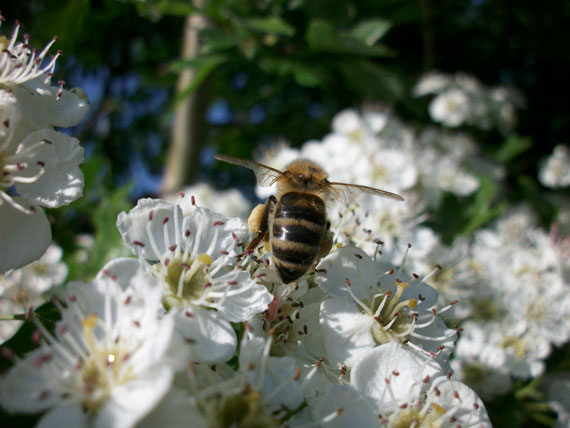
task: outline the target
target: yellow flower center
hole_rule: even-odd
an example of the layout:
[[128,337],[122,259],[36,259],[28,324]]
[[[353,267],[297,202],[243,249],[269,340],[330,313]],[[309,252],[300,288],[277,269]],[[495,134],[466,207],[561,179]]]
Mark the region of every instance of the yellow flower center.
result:
[[83,404],[87,409],[94,412],[100,409],[109,397],[112,389],[114,385],[124,383],[128,381],[132,378],[132,372],[129,366],[126,362],[129,358],[129,354],[123,346],[119,337],[108,347],[103,346],[96,340],[95,329],[98,322],[98,317],[94,314],[86,317],[82,322],[83,328],[83,334],[88,351],[87,353],[88,357],[82,362],[80,369],[83,390],[80,392],[84,395]]
[[219,405],[214,408],[215,415],[212,419],[212,428],[260,428],[275,427],[280,425],[279,420],[264,411],[260,397],[259,391],[253,389],[228,396],[223,398]]
[[[167,286],[167,294],[164,298],[164,303],[167,308],[179,306],[183,306],[184,302],[198,300],[203,295],[205,288],[208,284],[208,276],[206,268],[212,264],[213,260],[208,254],[201,254],[196,258],[180,256],[170,260],[163,274],[163,278]],[[165,269],[161,264],[157,264],[156,269]]]
[[410,320],[408,316],[401,313],[400,311],[405,308],[413,308],[417,307],[417,299],[404,300],[400,301],[402,294],[410,284],[396,281],[397,287],[396,293],[391,296],[387,295],[374,299],[371,306],[371,310],[375,315],[375,322],[372,327],[371,333],[377,345],[379,345],[395,341],[402,342],[406,337],[405,332],[410,328]]

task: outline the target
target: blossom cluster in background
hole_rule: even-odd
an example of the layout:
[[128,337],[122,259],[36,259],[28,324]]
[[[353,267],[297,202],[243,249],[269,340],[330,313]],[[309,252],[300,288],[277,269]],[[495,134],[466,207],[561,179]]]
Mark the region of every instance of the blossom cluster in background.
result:
[[501,86],[490,88],[486,87],[473,77],[463,73],[459,73],[455,75],[449,75],[437,72],[432,72],[422,77],[413,90],[414,95],[418,97],[432,94],[436,95],[429,104],[429,113],[432,120],[450,128],[468,125],[485,130],[495,127],[505,134],[512,130],[516,123],[516,108],[524,106],[524,100],[521,94],[513,88]]

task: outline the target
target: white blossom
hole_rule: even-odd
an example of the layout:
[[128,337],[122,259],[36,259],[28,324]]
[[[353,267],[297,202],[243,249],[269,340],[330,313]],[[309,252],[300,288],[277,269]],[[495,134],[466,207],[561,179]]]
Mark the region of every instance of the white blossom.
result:
[[142,268],[127,271],[108,265],[92,283],[70,283],[67,288],[66,306],[59,305],[62,318],[53,335],[38,320],[34,322],[44,337],[41,346],[16,364],[4,378],[0,388],[0,402],[9,412],[32,413],[46,411],[38,425],[44,427],[72,426],[77,427],[132,427],[154,407],[168,390],[175,370],[184,364],[187,355],[181,341],[176,342],[173,316],[159,318],[160,288]]
[[566,145],[558,145],[554,148],[553,152],[546,160],[540,168],[538,178],[539,180],[544,186],[552,188],[565,187],[570,185],[570,151]]
[[472,390],[462,383],[451,379],[440,370],[434,363],[419,356],[411,350],[394,343],[390,343],[375,348],[360,359],[353,368],[351,376],[351,385],[358,391],[365,395],[379,417],[380,426],[406,426],[429,427],[433,426],[444,427],[469,426],[490,427],[491,424],[482,401]]
[[[198,204],[200,206],[205,207],[229,217],[233,217],[246,218],[249,214],[251,209],[251,205],[245,198],[242,193],[237,190],[233,189],[225,191],[220,191],[206,183],[199,183],[192,186],[184,188],[181,193],[192,196],[188,198],[182,198],[181,203],[181,207],[184,215],[187,215],[193,211],[192,198],[194,196],[194,205]],[[174,198],[167,198],[171,202],[177,202],[178,196]]]
[[22,26],[17,21],[14,30],[10,39],[0,35],[0,86],[9,87],[25,83],[31,80],[53,72],[57,58],[62,54],[59,50],[49,61],[45,59],[49,50],[56,40],[54,37],[39,53],[34,49],[31,49],[29,45],[29,35],[24,35],[24,42],[18,40],[19,31]]
[[433,71],[424,75],[423,75],[413,88],[413,95],[417,97],[433,93],[438,93],[442,90],[446,88],[451,82],[451,78],[447,75],[437,72]]
[[[14,270],[4,275],[0,275],[0,313],[7,314],[22,314],[43,302],[42,295],[53,286],[61,284],[67,275],[68,269],[66,265],[61,262],[62,250],[59,246],[52,244],[41,258],[20,269]],[[11,337],[23,322],[14,320],[0,322],[0,343]]]
[[463,124],[466,120],[470,112],[467,95],[461,89],[450,89],[444,92],[443,92],[433,99],[429,107],[429,112],[432,119],[436,122],[440,122],[446,126],[453,127],[457,127]]
[[[274,357],[270,356],[271,338],[263,339],[251,336],[246,331],[240,347],[239,370],[227,374],[223,365],[216,365],[215,373],[202,365],[190,365],[184,388],[173,395],[167,396],[148,419],[141,424],[141,428],[152,427],[151,421],[159,421],[162,426],[199,427],[255,426],[274,427],[289,425],[298,426],[291,419],[285,423],[284,419],[301,406],[306,395],[311,395],[311,381],[318,373],[319,363],[305,367],[292,357]],[[329,419],[334,419],[337,414],[336,410]],[[180,419],[180,415],[185,415],[184,421]]]
[[444,359],[452,350],[456,332],[447,328],[438,316],[435,307],[438,293],[418,278],[408,278],[400,270],[396,272],[392,267],[383,263],[378,263],[356,247],[344,247],[329,255],[318,264],[317,268],[325,273],[316,277],[316,283],[331,296],[321,303],[320,320],[328,360],[335,367],[345,366],[349,368],[369,350],[387,343],[406,343],[415,349],[435,355],[440,352]]
[[134,253],[152,264],[152,272],[161,281],[165,308],[175,310],[177,324],[186,339],[192,345],[193,361],[226,361],[230,359],[237,345],[237,339],[230,323],[247,321],[257,313],[266,310],[273,297],[264,286],[235,264],[237,252],[236,247],[245,235],[246,227],[242,220],[223,216],[201,207],[194,207],[194,212],[184,217],[179,204],[172,204],[161,200],[141,199],[133,210],[119,214],[117,225],[121,234]]
[[[65,127],[76,125],[88,111],[89,105],[85,97],[63,89],[63,82],[59,82],[58,86],[51,86],[51,78],[58,54],[46,65],[44,61],[47,52],[55,40],[49,43],[39,54],[29,47],[27,36],[23,43],[17,41],[20,24],[17,24],[11,39],[0,37],[0,128],[0,215],[2,219],[3,239],[0,243],[0,272],[19,267],[39,258],[51,242],[51,232],[46,217],[37,206],[53,208],[68,204],[82,195],[83,179],[79,166],[83,161],[83,150],[76,139],[53,129],[54,126]],[[34,242],[30,246],[24,242]]]

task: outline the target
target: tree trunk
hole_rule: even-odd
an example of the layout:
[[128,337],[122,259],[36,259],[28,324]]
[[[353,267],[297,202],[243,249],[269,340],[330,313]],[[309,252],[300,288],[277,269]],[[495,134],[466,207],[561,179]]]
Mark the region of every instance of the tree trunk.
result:
[[[175,114],[163,177],[161,196],[171,195],[179,192],[184,185],[190,183],[197,175],[199,164],[199,154],[202,146],[205,127],[205,105],[206,89],[204,83],[189,96],[178,103],[175,109]],[[182,48],[182,59],[193,59],[199,54],[199,30],[205,26],[205,18],[197,13],[187,17],[185,21]],[[176,93],[178,95],[192,84],[195,73],[194,68],[186,68],[180,74],[177,82]],[[194,5],[199,8],[202,6],[202,0],[194,0]]]

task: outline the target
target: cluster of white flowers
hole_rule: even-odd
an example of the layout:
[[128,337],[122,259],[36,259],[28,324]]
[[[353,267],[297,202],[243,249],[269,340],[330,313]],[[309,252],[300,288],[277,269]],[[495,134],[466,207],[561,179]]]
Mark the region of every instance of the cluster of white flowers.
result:
[[[44,301],[43,294],[49,291],[52,287],[62,284],[67,275],[68,267],[61,260],[63,252],[59,246],[52,244],[40,259],[20,269],[13,270],[4,275],[0,275],[0,314],[25,314],[31,309]],[[0,323],[0,342],[4,342],[13,335],[23,322],[18,320],[11,320]]]
[[[201,206],[212,209],[221,214],[231,217],[235,217],[246,218],[249,214],[251,210],[251,203],[245,198],[241,192],[236,189],[220,190],[216,189],[211,185],[207,183],[199,183],[183,188],[181,192],[194,196]],[[178,195],[167,198],[170,202],[176,202]],[[182,200],[187,203],[190,201]]]
[[516,109],[524,104],[522,97],[516,90],[502,86],[488,88],[481,84],[476,78],[459,72],[453,76],[437,72],[431,72],[422,77],[414,89],[414,95],[419,97],[430,94],[436,95],[429,105],[429,113],[432,120],[448,127],[458,127],[464,125],[474,126],[485,130],[497,127],[501,132],[506,133],[512,129],[516,122]]
[[47,218],[39,206],[54,208],[69,204],[82,195],[83,177],[78,165],[83,161],[83,151],[77,139],[53,129],[74,126],[81,120],[90,107],[82,90],[65,90],[61,81],[54,86],[50,83],[59,52],[49,59],[48,52],[55,41],[55,38],[39,53],[29,45],[30,38],[27,34],[19,41],[20,24],[16,23],[15,28],[10,38],[0,35],[0,237],[0,273],[23,266],[41,257],[51,243],[51,228]]
[[540,168],[538,178],[543,185],[550,188],[557,188],[570,186],[570,149],[564,145],[557,145],[554,149],[552,154],[547,158]]
[[473,278],[470,297],[462,300],[464,310],[455,314],[465,320],[463,326],[465,333],[458,341],[452,366],[459,377],[484,395],[488,396],[508,391],[511,387],[510,378],[527,379],[539,377],[545,371],[545,359],[550,355],[553,346],[560,346],[570,342],[570,315],[567,310],[570,303],[570,277],[568,267],[568,252],[553,234],[547,234],[534,225],[534,221],[528,210],[517,209],[506,215],[490,228],[478,231],[471,246],[464,272],[458,275],[466,276],[468,270]]
[[[407,203],[401,204],[379,198],[364,196],[347,205],[342,201],[330,208],[329,215],[337,241],[343,244],[353,244],[362,248],[370,255],[374,254],[378,242],[382,240],[382,253],[392,262],[400,261],[406,244],[411,241],[416,247],[414,253],[417,257],[423,257],[437,245],[437,238],[432,230],[422,225],[427,218],[425,211],[427,207],[437,208],[446,192],[462,197],[473,194],[479,187],[481,177],[487,177],[499,182],[505,173],[501,167],[485,159],[478,153],[476,145],[472,138],[463,133],[445,134],[433,127],[418,135],[394,116],[386,112],[358,111],[350,109],[339,112],[333,120],[332,132],[320,141],[309,141],[299,149],[292,148],[283,142],[260,151],[256,161],[280,169],[293,159],[300,157],[326,161],[326,171],[334,181],[360,184],[384,189],[404,195]],[[255,191],[261,199],[272,193],[275,189],[258,186]]]
[[45,427],[68,425],[108,427],[241,426],[402,426],[491,426],[484,405],[472,390],[452,376],[449,361],[458,332],[446,326],[441,316],[454,305],[440,306],[437,292],[417,275],[406,275],[400,266],[369,255],[357,247],[340,245],[319,263],[316,270],[285,286],[279,279],[270,255],[263,247],[239,259],[248,237],[245,222],[196,205],[194,197],[181,194],[176,203],[144,198],[129,212],[120,214],[116,223],[126,243],[137,257],[116,259],[106,265],[92,283],[69,283],[64,302],[56,301],[62,316],[53,333],[35,319],[40,347],[15,364],[0,384],[0,405],[12,412],[44,412],[39,425]]

